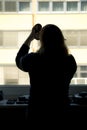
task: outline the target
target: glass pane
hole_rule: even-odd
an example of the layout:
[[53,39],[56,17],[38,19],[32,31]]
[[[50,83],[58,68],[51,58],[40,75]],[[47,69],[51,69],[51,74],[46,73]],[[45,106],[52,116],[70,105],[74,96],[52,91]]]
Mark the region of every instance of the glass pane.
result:
[[28,2],[19,2],[19,11],[30,11],[30,3]]
[[18,84],[21,84],[28,85],[26,84],[30,85],[30,79],[28,73],[26,73],[18,69]]
[[16,32],[10,32],[6,31],[8,32],[3,32],[3,46],[9,47],[16,46],[17,46],[18,37],[18,33]]
[[7,85],[17,85],[18,84],[18,80],[16,79],[5,79],[5,80],[4,84]]
[[53,2],[53,6],[52,10],[55,11],[63,11],[64,10],[63,6],[63,2]]
[[83,77],[87,77],[87,73],[81,73],[80,76]]
[[30,32],[28,31],[18,31],[18,39],[17,43],[18,41],[18,46],[21,46],[22,42],[23,44],[24,42],[29,35]]
[[38,11],[49,11],[49,2],[39,2],[38,5]]
[[18,71],[16,67],[14,66],[5,66],[4,69],[4,74],[5,78],[4,76],[5,80],[5,84],[17,84],[18,82]]
[[0,0],[0,11],[2,11],[2,2]]
[[1,65],[0,68],[0,84],[4,84],[4,69]]
[[6,85],[15,85],[20,84],[25,85],[29,84],[28,85],[30,84],[30,80],[28,74],[29,73],[26,73],[18,69],[17,66],[13,65],[5,65],[7,64],[0,66],[0,86],[1,84]]
[[81,71],[87,71],[87,66],[80,66]]
[[67,11],[77,11],[78,9],[77,2],[67,2]]
[[76,72],[73,77],[77,78],[75,77],[77,77],[77,72]]
[[74,46],[81,46],[79,45],[83,46],[87,46],[87,30],[67,30],[65,31],[64,29],[63,33],[66,40],[67,41],[65,41],[67,45]]
[[0,46],[4,45],[3,44],[3,33],[4,32],[0,31]]
[[14,1],[5,1],[5,11],[8,12],[16,12],[17,11],[16,6],[16,2]]
[[80,45],[82,46],[84,46],[82,45],[87,46],[87,30],[84,30],[80,31]]
[[87,11],[87,1],[82,1],[81,4],[81,11]]
[[63,32],[64,36],[66,40],[65,41],[67,45],[72,46],[77,46],[78,44],[78,31],[68,30],[64,31]]

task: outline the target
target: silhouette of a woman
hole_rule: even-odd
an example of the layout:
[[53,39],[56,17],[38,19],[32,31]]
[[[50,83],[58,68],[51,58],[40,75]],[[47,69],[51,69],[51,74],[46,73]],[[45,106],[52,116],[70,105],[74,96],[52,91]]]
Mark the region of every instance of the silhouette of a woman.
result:
[[[69,90],[69,85],[76,71],[77,67],[77,65],[73,55],[68,53],[68,49],[65,44],[65,40],[61,30],[60,29],[60,28],[53,24],[48,24],[42,27],[40,24],[36,24],[32,29],[31,33],[23,44],[20,48],[17,54],[16,59],[16,63],[17,67],[23,71],[28,72],[30,77],[30,82],[31,86],[30,90],[29,109],[29,118],[33,123],[38,122],[42,124],[50,124],[58,118],[61,112],[63,112],[64,108],[66,108],[69,103],[69,96],[68,98]],[[30,48],[30,44],[34,39],[39,40],[40,40],[41,45],[40,49],[36,52],[34,52],[28,53]],[[43,120],[44,118],[44,122]]]

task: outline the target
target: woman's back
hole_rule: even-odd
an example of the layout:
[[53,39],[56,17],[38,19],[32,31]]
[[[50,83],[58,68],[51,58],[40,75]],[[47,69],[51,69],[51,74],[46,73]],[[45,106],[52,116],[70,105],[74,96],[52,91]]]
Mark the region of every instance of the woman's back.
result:
[[[44,54],[44,55],[35,54],[31,56],[33,60],[31,67],[32,66],[29,71],[30,76],[31,88],[31,96],[29,97],[32,97],[31,101],[33,105],[31,108],[33,108],[32,111],[33,109],[32,114],[35,110],[36,115],[37,113],[40,114],[43,110],[43,116],[50,117],[50,120],[52,115],[58,116],[59,112],[58,114],[59,109],[62,113],[63,111],[64,105],[68,104],[69,102],[68,98],[69,86],[71,80],[76,70],[76,63],[73,56],[71,55],[64,57],[58,58],[58,56],[53,57],[55,56],[54,55],[50,56]],[[50,113],[51,110],[51,115],[49,115]]]
[[[68,106],[69,102],[68,94],[69,90],[69,85],[76,71],[77,67],[77,65],[73,55],[69,54],[68,51],[67,46],[66,48],[64,37],[61,31],[57,26],[50,24],[48,24],[42,28],[40,27],[41,30],[37,33],[34,33],[37,31],[35,31],[37,26],[34,26],[31,33],[24,43],[21,47],[16,57],[16,63],[19,69],[29,73],[31,87],[30,89],[29,108],[29,117],[30,121],[35,123],[35,121],[42,122],[42,121],[45,117],[45,124],[49,119],[51,122],[55,119],[53,118],[61,117],[58,115],[63,114],[64,109]],[[36,53],[28,53],[28,52],[30,48],[29,46],[31,42],[34,38],[40,39],[41,47]],[[39,38],[38,36],[39,33]]]

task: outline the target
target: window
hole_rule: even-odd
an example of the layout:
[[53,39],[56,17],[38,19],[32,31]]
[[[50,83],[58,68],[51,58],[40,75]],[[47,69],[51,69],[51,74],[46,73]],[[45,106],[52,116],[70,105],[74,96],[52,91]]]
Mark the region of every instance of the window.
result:
[[[1,52],[2,52],[1,54],[3,55],[6,48],[8,48],[7,51],[8,52],[9,50],[9,54],[10,54],[8,58],[8,54],[5,56],[7,61],[4,62],[7,62],[3,64],[1,62],[0,65],[0,84],[10,85],[25,84],[23,85],[27,84],[25,85],[29,84],[29,81],[28,74],[23,72],[17,68],[18,67],[14,64],[13,63],[12,58],[11,60],[10,55],[15,55],[15,57],[17,52],[14,51],[17,50],[20,45],[24,42],[26,38],[29,34],[29,30],[27,31],[22,30],[20,31],[21,30],[16,31],[18,30],[14,31],[16,30],[12,30],[10,31],[0,31],[0,42]],[[8,60],[10,57],[10,64],[6,63],[9,61]],[[14,50],[12,51],[10,53],[10,50]]]
[[63,30],[63,34],[64,34],[66,40],[66,44],[69,46],[85,46],[86,48],[87,44],[87,30]]
[[26,1],[24,0],[0,0],[0,12],[5,12],[3,13],[7,12],[5,13],[18,12],[30,12],[31,10],[31,1],[27,0]]
[[87,11],[87,1],[81,1],[81,11]]
[[78,9],[78,3],[76,2],[67,2],[67,11],[77,11]]
[[50,13],[55,12],[60,13],[62,11],[63,13],[63,11],[67,13],[69,12],[73,12],[71,13],[75,12],[79,11],[79,9],[81,4],[81,2],[79,6],[79,1],[64,1],[66,0],[62,1],[60,0],[56,1],[58,0],[47,1],[39,0],[38,3],[38,11],[42,12],[40,11],[52,12]]
[[1,31],[0,34],[0,47],[10,47],[10,48],[19,46],[20,44],[24,42],[25,38],[28,36],[29,32],[30,31],[16,31],[12,30],[14,31]]
[[0,12],[2,12],[2,2],[0,0]]
[[4,32],[0,31],[0,46],[4,45],[3,44],[3,33]]
[[12,85],[25,84],[23,85],[27,84],[25,85],[29,84],[29,80],[28,75],[27,73],[23,72],[16,67],[16,65],[12,65],[10,64],[8,65],[4,65],[0,66],[0,86],[1,84],[8,85]]
[[38,11],[49,11],[49,2],[38,2]]
[[22,45],[21,44],[25,41],[26,37],[28,37],[28,36],[30,32],[30,30],[26,31],[27,30],[23,31],[18,31],[16,32],[17,34],[18,39],[17,43],[18,47]]
[[80,45],[83,46],[87,46],[87,30],[81,30],[79,34],[80,38]]
[[6,85],[11,84],[18,84],[18,72],[16,71],[18,71],[15,66],[12,66],[8,65],[10,66],[7,65],[3,67],[4,79],[4,84],[8,84]]
[[8,31],[4,31],[3,34],[3,45],[4,47],[8,47],[17,46],[17,42],[18,40],[17,36],[17,32]]
[[[17,68],[14,61],[13,60],[17,53],[19,48],[29,34],[33,24],[36,22],[40,22],[44,25],[46,23],[57,23],[62,29],[64,36],[66,40],[65,41],[69,48],[75,50],[80,49],[82,53],[83,52],[86,53],[87,45],[87,28],[86,24],[87,6],[87,0],[38,0],[0,0],[0,19],[1,17],[0,26],[0,57],[0,84],[19,84],[17,85],[24,84],[29,84],[29,77],[27,73],[22,71]],[[79,64],[77,70],[75,74],[73,80],[72,78],[72,83],[77,84],[82,83],[87,84],[87,63],[84,62]],[[73,26],[73,21],[70,23],[68,27],[66,26],[67,22],[64,21],[64,18],[68,20],[72,17],[78,21],[75,22],[79,22],[78,26]],[[30,47],[31,47],[30,51],[35,51],[39,48],[40,44],[37,44],[35,40],[34,41]],[[11,20],[15,15],[16,21],[12,21],[15,26],[12,27],[12,25],[8,28],[11,23]],[[81,15],[84,18],[80,20],[76,17],[80,18]],[[81,53],[81,58],[85,55]],[[6,19],[7,16],[7,21],[3,21],[6,20]],[[7,52],[7,55],[4,53]],[[84,61],[85,57],[83,60],[80,61]],[[76,57],[77,55],[75,51]]]
[[67,40],[65,41],[68,46],[77,46],[78,42],[78,31],[70,30],[65,30],[67,31],[63,31],[65,39]]
[[16,2],[14,1],[5,1],[5,11],[8,12],[16,12],[17,8],[16,6]]
[[52,11],[63,11],[64,9],[64,4],[63,6],[64,2],[55,2],[57,1],[53,2],[52,7]]
[[77,68],[76,75],[75,73],[73,80],[72,78],[71,84],[87,84],[87,65],[83,65],[79,66],[78,64]]
[[87,66],[80,66],[80,77],[87,77]]
[[19,11],[23,11],[21,12],[26,11],[30,11],[30,2],[19,2]]

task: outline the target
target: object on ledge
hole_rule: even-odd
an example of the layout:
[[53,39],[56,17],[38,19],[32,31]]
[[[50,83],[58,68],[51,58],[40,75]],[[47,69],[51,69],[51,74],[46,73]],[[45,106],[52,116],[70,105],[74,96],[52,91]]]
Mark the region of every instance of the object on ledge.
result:
[[18,99],[20,101],[29,101],[29,95],[22,95],[24,96],[19,96]]
[[29,95],[22,95],[24,96],[20,96],[16,99],[12,98],[14,99],[8,99],[6,103],[7,104],[28,104],[29,102]]
[[82,92],[75,94],[74,95],[72,98],[73,99],[73,103],[82,104],[87,104],[87,92],[86,91],[82,91]]
[[6,103],[9,104],[13,104],[18,100],[16,99],[8,99]]
[[15,102],[18,104],[28,104],[29,102],[29,95],[22,95],[24,96],[19,96],[17,101]]

